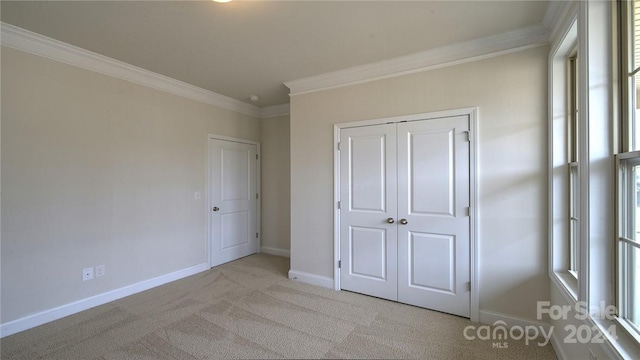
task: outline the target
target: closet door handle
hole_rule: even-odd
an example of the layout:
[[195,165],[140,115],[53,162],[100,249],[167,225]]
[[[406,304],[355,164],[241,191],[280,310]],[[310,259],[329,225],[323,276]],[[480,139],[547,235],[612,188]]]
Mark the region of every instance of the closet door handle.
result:
[[387,223],[392,224],[396,221],[392,218],[388,218],[387,221]]
[[405,219],[401,219],[400,222],[400,224],[404,225],[408,224],[408,221]]

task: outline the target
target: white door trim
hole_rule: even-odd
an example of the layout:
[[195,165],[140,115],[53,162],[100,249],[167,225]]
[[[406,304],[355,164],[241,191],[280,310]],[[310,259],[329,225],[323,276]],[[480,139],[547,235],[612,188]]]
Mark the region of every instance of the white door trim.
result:
[[340,291],[340,270],[339,266],[340,254],[340,210],[338,205],[340,200],[340,152],[338,147],[340,142],[340,130],[344,128],[384,124],[393,122],[426,120],[454,116],[468,115],[470,122],[470,223],[470,270],[471,268],[470,320],[476,322],[480,320],[479,297],[479,275],[478,220],[479,215],[477,183],[478,175],[477,167],[478,151],[478,107],[465,108],[409,115],[334,124],[334,247],[334,289]]
[[206,198],[205,209],[205,213],[207,221],[206,232],[206,256],[209,267],[212,267],[211,251],[212,246],[211,241],[211,222],[209,212],[212,207],[211,196],[210,192],[211,186],[211,169],[210,146],[210,140],[221,140],[234,142],[253,145],[256,145],[256,152],[258,156],[256,167],[256,191],[258,194],[258,198],[256,204],[256,228],[258,232],[258,253],[260,252],[261,246],[260,247],[262,234],[261,229],[261,201],[262,197],[261,192],[261,153],[260,142],[214,134],[208,134],[207,139],[207,157],[206,155],[207,162],[206,166],[207,176],[207,180],[205,194]]

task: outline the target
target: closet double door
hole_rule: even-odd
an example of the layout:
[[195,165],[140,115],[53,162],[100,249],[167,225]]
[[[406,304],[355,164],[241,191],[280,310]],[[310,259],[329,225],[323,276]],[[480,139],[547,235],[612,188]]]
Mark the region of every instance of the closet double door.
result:
[[433,119],[340,129],[340,261],[340,285],[343,289],[462,316],[469,317],[470,301],[470,152],[468,115]]

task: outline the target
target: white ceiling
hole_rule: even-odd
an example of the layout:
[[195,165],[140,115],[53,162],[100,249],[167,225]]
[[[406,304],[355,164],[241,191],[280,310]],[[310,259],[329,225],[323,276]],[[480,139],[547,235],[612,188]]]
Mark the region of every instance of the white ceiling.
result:
[[2,21],[214,92],[247,102],[250,95],[258,95],[260,99],[255,105],[262,107],[288,103],[288,90],[282,83],[289,81],[402,56],[434,48],[494,35],[542,23],[548,5],[547,1],[295,1],[235,1],[225,4],[203,1],[4,1],[0,3]]

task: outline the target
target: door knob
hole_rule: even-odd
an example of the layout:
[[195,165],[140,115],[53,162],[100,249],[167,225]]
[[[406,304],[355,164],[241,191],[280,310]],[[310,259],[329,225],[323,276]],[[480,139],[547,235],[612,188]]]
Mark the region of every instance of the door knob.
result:
[[400,222],[400,224],[404,225],[408,224],[408,221],[405,219],[401,219]]
[[392,224],[396,221],[392,218],[388,218],[387,221],[388,223]]
[[214,211],[219,211],[219,208],[218,207],[214,207],[213,206],[212,211],[216,212]]

